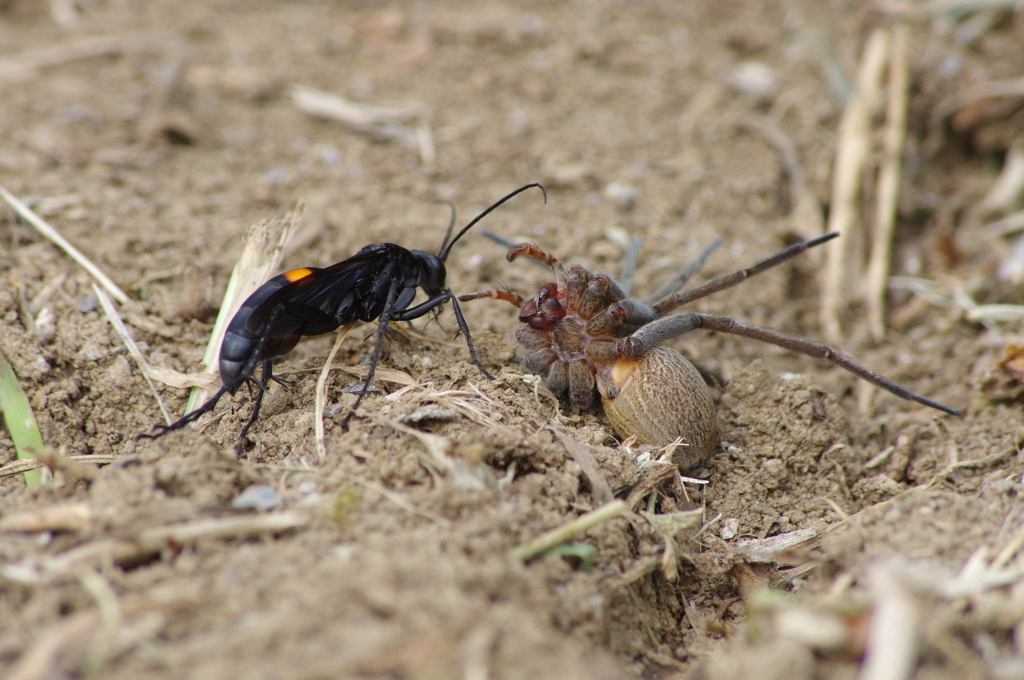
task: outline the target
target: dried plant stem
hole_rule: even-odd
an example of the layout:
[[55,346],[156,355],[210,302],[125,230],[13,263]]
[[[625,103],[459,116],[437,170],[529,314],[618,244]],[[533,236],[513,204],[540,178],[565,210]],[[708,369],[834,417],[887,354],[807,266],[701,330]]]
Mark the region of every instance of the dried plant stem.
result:
[[[215,373],[220,349],[227,326],[247,297],[258,287],[270,279],[272,274],[278,270],[284,249],[302,218],[304,208],[301,204],[281,218],[262,220],[251,227],[246,235],[242,252],[232,272],[210,340],[203,358],[204,373]],[[191,392],[186,408],[187,414],[209,398],[209,389],[197,387]]]
[[314,416],[315,428],[315,442],[318,461],[323,462],[326,458],[324,415],[326,400],[326,383],[336,355],[353,324],[348,324],[337,337],[317,380],[315,392],[315,412]]
[[627,505],[625,501],[615,500],[581,516],[575,520],[553,530],[546,532],[526,545],[512,551],[509,556],[513,559],[526,562],[539,556],[547,551],[584,533],[591,528],[601,523],[619,516],[627,511]]
[[826,275],[821,306],[821,317],[825,336],[831,344],[842,340],[840,313],[845,301],[844,291],[847,285],[847,263],[851,257],[852,248],[858,241],[853,232],[857,223],[857,205],[870,145],[870,119],[878,101],[879,85],[889,47],[889,37],[885,29],[876,29],[869,38],[862,57],[857,79],[857,87],[844,112],[839,128],[839,136],[833,178],[831,210],[827,232],[838,231],[845,236],[827,247]]
[[47,238],[63,250],[94,278],[110,295],[123,304],[129,301],[128,296],[95,265],[63,237],[60,233],[4,188],[0,185],[0,196],[14,209],[16,213],[28,222]]
[[165,420],[169,424],[174,420],[162,399],[147,370],[148,364],[117,312],[113,304],[101,288],[93,283],[93,290],[107,318],[120,338],[130,354],[139,366],[147,383],[152,391]]
[[103,36],[81,40],[75,43],[64,44],[21,53],[0,58],[0,80],[9,82],[29,79],[35,77],[44,69],[77,61],[118,54],[134,47],[151,41],[153,36],[133,36],[128,38],[121,36]]
[[868,588],[875,606],[868,635],[868,641],[864,662],[859,675],[859,680],[906,680],[911,677],[914,663],[917,657],[919,631],[916,602],[897,572],[884,563],[872,565],[868,574]]
[[868,268],[868,295],[867,300],[869,326],[875,341],[883,341],[885,336],[885,305],[891,261],[892,242],[897,211],[906,130],[909,80],[908,53],[909,27],[901,21],[892,28],[892,42],[883,155],[879,177],[875,219]]

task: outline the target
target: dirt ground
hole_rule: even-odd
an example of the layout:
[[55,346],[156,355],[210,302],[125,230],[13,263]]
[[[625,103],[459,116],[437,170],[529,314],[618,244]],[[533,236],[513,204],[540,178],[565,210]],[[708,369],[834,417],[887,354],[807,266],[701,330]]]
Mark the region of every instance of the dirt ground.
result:
[[[152,365],[197,372],[222,294],[249,225],[305,207],[280,268],[326,266],[378,241],[435,251],[455,205],[460,225],[521,184],[543,182],[549,198],[528,191],[486,218],[483,227],[598,271],[619,272],[625,235],[643,238],[636,288],[647,294],[721,236],[699,280],[730,271],[822,231],[839,209],[854,208],[834,329],[821,313],[834,264],[823,247],[690,307],[822,340],[916,392],[965,412],[957,418],[873,389],[835,366],[740,337],[697,332],[666,343],[729,381],[716,392],[722,443],[708,467],[677,473],[648,448],[622,444],[599,412],[578,414],[524,376],[511,338],[517,317],[511,305],[485,300],[463,305],[491,382],[472,365],[450,309],[393,338],[383,368],[404,373],[367,398],[346,432],[340,425],[357,378],[336,369],[327,388],[326,457],[315,452],[313,394],[334,336],[309,340],[277,365],[292,385],[272,387],[240,460],[233,449],[252,402],[244,388],[199,425],[153,442],[134,439],[163,420],[154,395],[96,302],[88,273],[4,206],[0,229],[0,343],[35,411],[55,474],[41,486],[27,487],[21,473],[0,477],[0,675],[9,678],[788,678],[1024,678],[1024,421],[1021,378],[999,365],[1020,336],[1021,257],[1015,227],[996,221],[1021,209],[1020,181],[1003,169],[1024,161],[1024,93],[990,86],[1020,78],[1024,55],[1024,14],[922,3],[575,0],[571,2],[163,2],[6,0],[0,7],[0,184],[35,210],[129,295],[120,312]],[[899,36],[909,38],[909,98],[884,341],[871,334],[864,256],[874,218],[888,97],[873,111],[863,189],[848,206],[834,203],[844,113],[872,36]],[[526,262],[506,263],[503,249],[474,231],[454,246],[447,281],[456,294],[501,286],[529,294],[552,275]],[[300,110],[297,86],[400,112],[359,129]],[[627,507],[533,560],[512,551],[609,503],[614,493]],[[346,337],[338,361],[357,368],[372,350],[367,325]],[[174,414],[184,409],[186,390],[157,386]],[[13,442],[0,432],[0,466],[15,461]]]

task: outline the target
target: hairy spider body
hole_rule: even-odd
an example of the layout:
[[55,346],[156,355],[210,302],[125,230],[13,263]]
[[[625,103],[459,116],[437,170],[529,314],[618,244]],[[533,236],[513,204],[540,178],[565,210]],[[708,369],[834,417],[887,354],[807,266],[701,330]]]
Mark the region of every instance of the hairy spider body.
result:
[[525,299],[507,290],[490,290],[459,297],[463,301],[488,297],[518,305],[520,325],[515,332],[515,340],[525,350],[524,369],[543,376],[546,388],[582,411],[593,407],[598,397],[613,428],[623,437],[633,436],[640,443],[664,445],[680,439],[687,445],[676,452],[676,463],[685,468],[695,466],[709,457],[719,438],[714,405],[704,380],[692,364],[676,352],[661,345],[665,340],[702,328],[753,338],[835,363],[851,373],[902,397],[957,416],[959,411],[920,396],[867,369],[821,343],[785,335],[727,317],[692,312],[669,314],[681,305],[732,286],[839,235],[832,233],[785,249],[749,267],[716,278],[700,286],[680,291],[687,280],[700,266],[711,249],[645,301],[629,297],[625,288],[607,274],[592,273],[580,266],[568,267],[530,243],[514,245],[506,256],[510,262],[521,256],[532,258],[553,269],[556,281],[543,284],[533,298]]

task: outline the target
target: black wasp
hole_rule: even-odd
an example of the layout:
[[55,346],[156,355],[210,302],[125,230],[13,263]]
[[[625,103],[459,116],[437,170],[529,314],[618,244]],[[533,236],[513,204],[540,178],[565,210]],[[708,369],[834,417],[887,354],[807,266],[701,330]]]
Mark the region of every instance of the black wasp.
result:
[[[261,286],[247,298],[229,324],[219,353],[219,371],[223,386],[203,405],[169,425],[156,425],[154,433],[142,437],[156,438],[193,422],[212,409],[225,394],[234,394],[243,383],[255,384],[257,391],[252,414],[241,434],[237,450],[241,454],[246,435],[257,419],[267,385],[273,378],[272,361],[290,352],[302,337],[325,334],[352,323],[378,320],[376,340],[367,375],[355,403],[342,423],[344,428],[365,395],[376,369],[385,332],[390,322],[417,319],[450,300],[460,330],[465,337],[472,361],[486,377],[493,378],[481,364],[471,339],[470,332],[456,298],[447,288],[445,262],[454,244],[473,226],[496,208],[525,190],[536,187],[546,196],[545,188],[534,182],[515,190],[486,209],[450,240],[454,222],[454,214],[438,252],[433,254],[388,243],[367,245],[350,258],[325,268],[299,268],[277,275]],[[426,301],[410,308],[419,287],[429,296]],[[258,380],[252,376],[261,364],[262,370]]]

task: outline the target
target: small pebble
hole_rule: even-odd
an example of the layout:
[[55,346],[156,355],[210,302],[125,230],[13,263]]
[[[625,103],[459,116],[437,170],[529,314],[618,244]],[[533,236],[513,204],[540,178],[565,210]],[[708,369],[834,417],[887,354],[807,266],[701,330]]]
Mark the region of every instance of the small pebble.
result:
[[723,522],[719,532],[720,537],[724,540],[730,540],[737,535],[739,527],[739,521],[735,518],[728,518]]
[[620,210],[627,211],[632,209],[637,199],[637,193],[635,189],[628,185],[617,182],[612,182],[607,185],[604,190],[604,196],[616,205]]
[[80,312],[85,313],[92,312],[97,308],[98,300],[94,294],[88,294],[76,303],[76,307]]
[[281,499],[271,486],[267,484],[256,484],[248,487],[232,501],[231,507],[237,509],[255,510],[261,512],[269,511],[282,503]]

